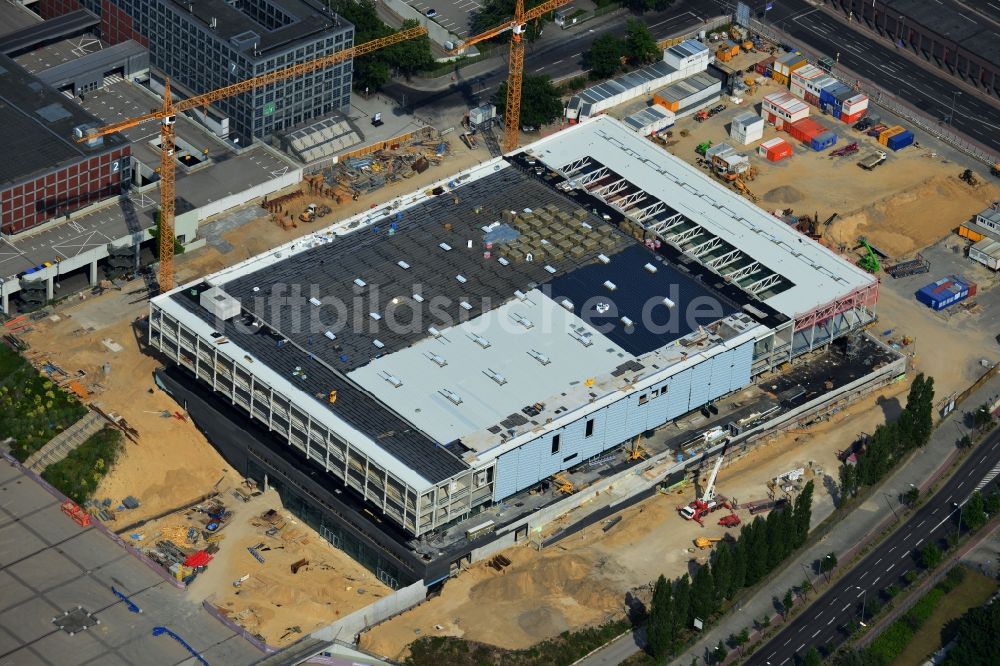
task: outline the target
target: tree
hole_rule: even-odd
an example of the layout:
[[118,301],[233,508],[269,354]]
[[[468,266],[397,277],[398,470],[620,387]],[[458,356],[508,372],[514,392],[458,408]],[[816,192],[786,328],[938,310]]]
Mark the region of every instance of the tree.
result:
[[[160,218],[160,211],[154,212],[154,226],[149,230],[153,243],[152,250],[155,257],[159,259],[160,247],[160,235],[161,231]],[[185,247],[180,241],[175,238],[174,247],[174,254],[177,255],[181,254],[185,251]]]
[[746,586],[746,582],[747,560],[748,556],[747,549],[747,543],[742,534],[733,548],[733,568],[731,588],[733,594],[740,590]]
[[792,546],[789,540],[789,536],[783,524],[782,518],[786,511],[771,511],[765,520],[766,532],[766,538],[768,546],[768,560],[766,570],[771,571],[777,567],[789,552]]
[[953,627],[945,627],[942,633],[947,630],[954,635],[954,643],[943,662],[944,666],[987,666],[996,663],[996,638],[1000,633],[1000,603],[994,602],[988,605],[972,609],[962,616]]
[[[538,127],[549,123],[562,114],[563,105],[557,88],[552,84],[551,79],[547,76],[528,75],[523,77],[519,125],[523,126]],[[500,87],[494,99],[494,103],[500,108],[506,108],[507,90],[507,83],[503,82]],[[505,117],[504,122],[509,121]]]
[[802,598],[805,599],[809,592],[813,591],[813,585],[808,579],[804,579],[800,585],[800,589]]
[[985,502],[980,491],[975,491],[963,507],[961,511],[961,516],[962,524],[966,526],[970,531],[976,531],[985,525],[988,520],[986,513],[986,509]]
[[[382,50],[382,55],[385,61],[398,72],[407,77],[434,65],[435,61],[430,49],[430,40],[427,34],[419,37],[404,41]],[[402,25],[401,30],[418,27],[419,23],[415,20],[405,20]]]
[[857,480],[858,479],[856,465],[845,463],[841,465],[839,472],[841,493],[846,497],[855,495],[858,487]]
[[816,647],[812,647],[806,654],[802,662],[803,666],[821,666],[822,662],[822,659],[820,654]]
[[604,34],[593,42],[586,58],[586,62],[589,67],[589,75],[592,80],[599,80],[610,78],[621,69],[621,59],[624,53],[624,44],[612,34]]
[[787,618],[788,615],[793,605],[793,592],[790,588],[786,593],[782,600],[782,614]]
[[650,607],[649,619],[647,625],[647,637],[650,649],[654,657],[658,660],[664,660],[671,652],[673,637],[671,628],[673,611],[672,586],[661,574],[655,584]]
[[819,568],[820,573],[826,573],[833,570],[837,565],[837,560],[836,556],[833,552],[827,553],[827,555],[820,559]]
[[921,565],[926,569],[932,569],[938,566],[941,562],[943,558],[943,554],[940,548],[935,543],[929,543],[920,552],[920,557]]
[[728,655],[728,652],[722,639],[720,639],[712,654],[713,659],[716,664],[721,664],[725,660]]
[[651,10],[661,11],[673,4],[675,0],[626,0],[625,6],[632,11],[640,14]]
[[705,621],[714,614],[718,608],[713,581],[709,567],[703,565],[695,574],[691,586],[690,619],[699,618]]
[[916,503],[916,502],[919,497],[919,489],[914,486],[910,488],[907,492],[903,494],[903,501],[907,504],[911,506]]
[[1000,491],[995,491],[986,499],[985,506],[985,510],[990,516],[994,516],[1000,512]]
[[905,410],[909,415],[906,420],[908,427],[906,434],[911,440],[906,448],[921,447],[927,443],[933,430],[933,409],[934,381],[932,377],[925,377],[923,373],[918,373],[909,391]]
[[979,431],[984,431],[989,429],[993,424],[993,418],[988,406],[985,404],[977,408],[973,413],[973,424],[975,429]]
[[730,598],[734,592],[732,587],[733,579],[733,548],[728,544],[724,542],[718,545],[713,555],[711,562],[711,571],[715,589],[716,599],[721,600]]
[[675,649],[677,648],[685,630],[690,626],[688,622],[690,606],[690,581],[688,575],[684,574],[673,582],[673,593],[672,597],[674,601],[673,614],[671,620],[672,635],[674,643],[670,648]]
[[632,65],[641,65],[650,63],[659,59],[661,55],[655,39],[647,26],[639,20],[629,19],[626,26],[626,37],[624,45],[624,53]]
[[814,488],[814,481],[809,481],[795,500],[795,512],[794,516],[795,520],[795,547],[801,546],[807,540],[811,519],[811,505]]
[[[475,12],[472,22],[472,34],[478,34],[496,26],[510,21],[513,17],[515,10],[515,0],[487,0]],[[525,33],[525,37],[528,42],[533,42],[542,35],[543,21],[547,15],[528,23]],[[541,4],[542,0],[525,0],[523,7],[527,10]],[[509,33],[504,32],[491,40],[499,43],[509,41]]]

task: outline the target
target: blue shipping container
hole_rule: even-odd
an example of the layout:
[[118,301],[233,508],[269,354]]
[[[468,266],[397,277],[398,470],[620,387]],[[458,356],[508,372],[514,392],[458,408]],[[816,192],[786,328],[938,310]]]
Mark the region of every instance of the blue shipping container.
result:
[[821,151],[834,145],[837,141],[837,134],[829,130],[818,135],[811,140],[810,145],[814,151]]
[[832,105],[838,103],[836,96],[838,92],[850,91],[850,88],[841,82],[835,80],[834,82],[822,88],[820,92],[819,99],[821,105],[829,104]]
[[904,148],[913,144],[915,138],[911,130],[905,130],[905,131],[889,138],[887,142],[887,146],[894,151]]
[[916,295],[918,301],[935,310],[941,310],[966,298],[969,294],[969,285],[955,276],[950,276],[936,281],[920,289]]

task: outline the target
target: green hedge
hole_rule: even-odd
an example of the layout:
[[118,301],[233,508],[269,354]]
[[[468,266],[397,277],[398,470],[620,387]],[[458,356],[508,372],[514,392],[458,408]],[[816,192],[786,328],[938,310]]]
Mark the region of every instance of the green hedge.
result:
[[122,434],[117,430],[105,428],[89,438],[64,459],[46,468],[42,475],[45,480],[75,502],[82,504],[91,497],[103,476],[112,468],[122,450]]
[[945,591],[937,587],[935,587],[918,600],[914,605],[903,617],[904,621],[916,632],[921,627],[933,613],[937,605],[945,595]]
[[908,624],[903,621],[896,621],[890,625],[888,629],[876,638],[867,650],[869,656],[883,664],[888,664],[896,658],[907,646],[913,637],[913,631]]
[[86,409],[71,395],[58,388],[52,381],[38,374],[30,364],[7,346],[0,344],[0,436],[14,438],[11,450],[14,456],[22,462],[43,446],[59,432],[79,419],[86,413]]

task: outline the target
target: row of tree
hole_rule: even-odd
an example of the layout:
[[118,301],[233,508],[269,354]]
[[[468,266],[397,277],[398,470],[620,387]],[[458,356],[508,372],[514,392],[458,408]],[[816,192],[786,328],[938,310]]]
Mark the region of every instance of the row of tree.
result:
[[843,464],[840,469],[841,490],[845,496],[854,496],[862,486],[874,485],[882,479],[902,457],[913,450],[922,447],[929,441],[933,426],[933,412],[934,380],[920,373],[915,378],[910,388],[905,407],[897,420],[877,427],[869,440],[865,452],[857,456],[857,464]]
[[765,519],[758,516],[750,524],[744,525],[736,539],[719,542],[708,564],[699,568],[692,577],[685,575],[668,582],[662,574],[655,584],[649,611],[647,634],[650,651],[657,661],[663,661],[679,649],[689,634],[696,618],[706,622],[721,612],[724,603],[742,589],[758,583],[806,540],[811,519],[813,484],[811,480],[788,509],[771,511]]
[[[394,75],[408,77],[435,64],[427,35],[384,48],[354,60],[353,67],[353,78],[354,88],[359,91],[375,92]],[[355,26],[354,44],[359,44],[393,34],[395,30],[383,22],[377,15],[374,0],[328,0],[330,7]],[[408,20],[403,23],[402,30],[418,26],[417,21]]]
[[612,34],[605,34],[593,42],[586,58],[586,65],[589,69],[589,77],[594,80],[608,79],[624,69],[644,65],[658,60],[661,56],[661,52],[653,35],[645,24],[635,19],[629,19],[626,26],[625,39],[620,39]]

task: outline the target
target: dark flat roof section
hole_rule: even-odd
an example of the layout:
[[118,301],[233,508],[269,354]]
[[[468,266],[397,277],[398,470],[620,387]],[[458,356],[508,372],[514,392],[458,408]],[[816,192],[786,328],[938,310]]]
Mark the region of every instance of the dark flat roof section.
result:
[[28,27],[16,31],[0,37],[0,53],[13,57],[24,51],[29,50],[39,45],[50,43],[74,36],[96,27],[99,23],[99,18],[89,10],[79,9]]
[[[550,283],[552,297],[559,301],[567,297],[573,304],[575,313],[628,352],[636,356],[643,355],[691,333],[700,325],[707,325],[723,317],[740,311],[739,307],[704,284],[679,271],[666,262],[655,258],[644,246],[634,245],[612,256],[609,264],[596,263],[585,266],[557,278]],[[622,322],[623,316],[631,321],[631,327]],[[646,267],[647,263],[656,268],[653,274]],[[664,298],[669,298],[674,306],[664,304]],[[614,291],[606,286],[607,282],[614,285]]]
[[7,56],[0,55],[0,140],[6,155],[17,156],[17,159],[0,160],[0,184],[12,183],[40,175],[94,154],[99,154],[128,143],[120,133],[104,137],[103,144],[91,149],[73,140],[73,129],[79,125],[104,126],[102,122],[85,111],[74,102],[43,83]]

